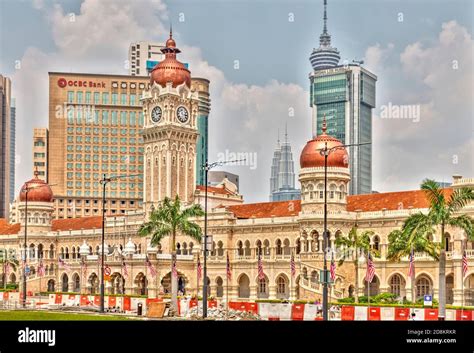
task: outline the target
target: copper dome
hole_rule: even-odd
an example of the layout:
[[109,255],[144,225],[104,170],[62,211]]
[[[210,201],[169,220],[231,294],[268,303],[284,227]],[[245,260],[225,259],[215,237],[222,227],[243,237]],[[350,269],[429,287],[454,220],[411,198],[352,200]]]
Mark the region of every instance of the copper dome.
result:
[[53,198],[53,193],[50,186],[42,180],[38,178],[38,174],[35,172],[35,177],[29,181],[26,182],[22,187],[20,191],[19,197],[22,202],[26,201],[26,188],[29,188],[28,195],[28,202],[52,202]]
[[[324,120],[322,129],[323,133],[312,140],[308,141],[300,156],[300,164],[301,168],[324,167],[324,155],[320,151],[324,149],[327,142],[327,148],[329,149],[343,145],[339,140],[326,134],[326,123]],[[333,167],[348,168],[348,164],[349,160],[347,151],[343,146],[330,152],[328,156],[327,167]]]
[[184,83],[190,88],[191,86],[191,75],[189,70],[185,66],[185,65],[176,59],[176,54],[181,52],[177,47],[176,49],[176,43],[172,37],[172,33],[170,30],[170,36],[166,43],[166,47],[161,49],[165,56],[165,59],[156,65],[151,72],[150,81],[151,86],[155,82],[163,87],[165,87],[168,82],[171,82],[174,88]]

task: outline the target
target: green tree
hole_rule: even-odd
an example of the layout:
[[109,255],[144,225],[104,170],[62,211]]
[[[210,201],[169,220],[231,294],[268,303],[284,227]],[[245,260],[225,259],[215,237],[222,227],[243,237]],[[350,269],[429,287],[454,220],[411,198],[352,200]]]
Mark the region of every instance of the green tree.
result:
[[2,269],[2,281],[4,285],[4,289],[5,288],[8,281],[8,279],[6,276],[5,270],[7,265],[14,271],[16,271],[16,267],[18,266],[18,261],[14,258],[7,255],[8,253],[6,249],[0,249],[0,266]]
[[177,279],[173,274],[173,264],[176,260],[176,236],[180,234],[188,236],[199,242],[201,241],[202,232],[200,226],[196,223],[189,220],[189,218],[202,216],[204,213],[200,205],[196,204],[187,207],[183,207],[177,194],[174,200],[166,197],[158,208],[152,211],[150,215],[149,221],[142,224],[139,229],[139,236],[151,236],[151,245],[155,246],[159,244],[164,237],[171,236],[171,281],[172,307],[177,311]]
[[338,263],[340,267],[345,261],[352,261],[354,266],[355,274],[355,302],[358,303],[359,299],[358,295],[359,291],[359,255],[366,255],[369,251],[372,256],[379,256],[379,252],[377,250],[370,247],[370,238],[374,235],[374,231],[364,231],[359,234],[356,225],[350,231],[347,236],[342,236],[337,237],[335,242],[337,247],[342,249],[339,258]]
[[[425,193],[430,205],[429,209],[427,213],[420,212],[412,215],[406,219],[401,229],[393,231],[389,236],[389,247],[388,258],[394,260],[400,260],[401,257],[409,255],[411,250],[422,252],[427,254],[439,262],[439,317],[445,319],[446,301],[446,284],[445,280],[446,264],[446,252],[445,233],[446,227],[461,228],[466,234],[469,239],[473,239],[474,222],[467,214],[459,214],[459,211],[474,199],[474,189],[470,187],[465,187],[454,190],[450,196],[443,192],[438,183],[430,179],[426,179],[421,183],[421,188]],[[436,229],[440,229],[440,241],[435,243],[428,239],[428,234],[436,234]]]

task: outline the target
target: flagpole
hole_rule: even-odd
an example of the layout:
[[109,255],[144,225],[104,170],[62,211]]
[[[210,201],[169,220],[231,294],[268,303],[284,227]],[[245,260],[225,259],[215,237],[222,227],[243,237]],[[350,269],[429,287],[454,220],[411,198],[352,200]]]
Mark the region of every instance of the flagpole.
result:
[[413,314],[415,309],[414,306],[416,304],[415,287],[415,270],[416,270],[414,262],[415,260],[413,248],[413,245],[411,249],[411,254],[412,258],[411,260],[413,263],[413,269],[411,272],[411,295],[413,303],[410,313]]
[[464,265],[463,267],[465,253],[464,244],[462,244],[462,252],[461,269],[461,273],[462,287],[461,285],[462,293],[462,297],[461,314],[461,321],[463,317],[464,301]]
[[[372,283],[368,281],[367,274],[366,277],[368,297],[368,313],[367,311],[368,319],[367,317],[368,321],[370,317],[370,283]],[[367,269],[368,269],[370,258],[370,247],[367,252]]]

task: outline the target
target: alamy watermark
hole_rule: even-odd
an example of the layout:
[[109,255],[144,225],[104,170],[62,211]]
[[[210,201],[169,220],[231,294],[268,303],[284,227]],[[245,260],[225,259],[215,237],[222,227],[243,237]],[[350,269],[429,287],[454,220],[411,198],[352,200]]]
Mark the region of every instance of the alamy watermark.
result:
[[232,161],[237,161],[239,162],[229,163],[229,165],[236,166],[249,166],[250,170],[255,170],[257,167],[257,152],[232,152],[227,149],[223,152],[219,152],[217,155],[217,162]]
[[392,102],[389,102],[388,105],[382,105],[381,108],[380,118],[385,119],[405,119],[412,120],[416,123],[420,121],[420,105],[417,104],[413,105],[400,105],[392,104]]

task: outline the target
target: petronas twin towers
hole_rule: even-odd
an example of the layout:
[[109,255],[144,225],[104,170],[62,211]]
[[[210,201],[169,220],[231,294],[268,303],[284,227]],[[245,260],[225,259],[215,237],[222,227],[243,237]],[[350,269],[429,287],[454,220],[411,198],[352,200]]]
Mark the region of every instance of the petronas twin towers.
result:
[[272,161],[270,183],[270,201],[283,201],[300,199],[300,190],[295,188],[295,177],[293,157],[290,144],[288,141],[287,133],[285,131],[285,139],[281,144],[279,138],[278,140],[276,149],[275,149]]

